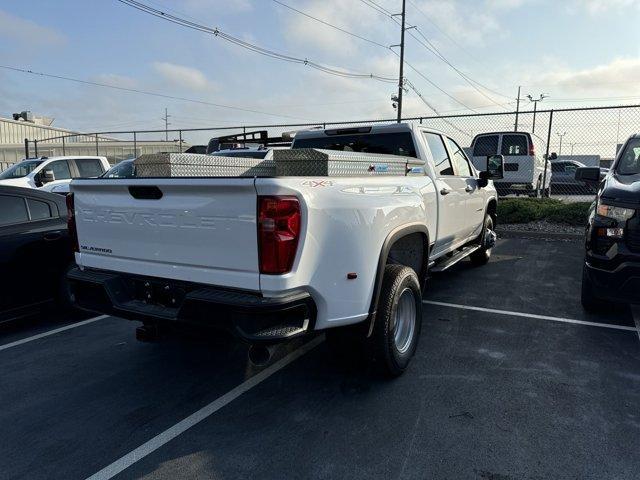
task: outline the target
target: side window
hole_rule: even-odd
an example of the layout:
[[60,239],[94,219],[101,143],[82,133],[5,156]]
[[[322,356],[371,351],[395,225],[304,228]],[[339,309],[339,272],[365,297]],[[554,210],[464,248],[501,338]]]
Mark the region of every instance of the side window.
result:
[[499,139],[498,135],[484,135],[476,138],[473,151],[473,156],[480,156],[485,157],[491,155],[496,155],[498,151],[498,143]]
[[51,218],[51,210],[49,205],[45,202],[28,198],[27,201],[28,206],[30,215],[32,221],[41,220]]
[[504,134],[502,140],[501,154],[507,156],[521,156],[528,155],[529,151],[528,146],[528,140],[526,135],[518,134]]
[[66,160],[62,160],[56,161],[50,163],[43,168],[47,169],[51,169],[53,171],[56,180],[70,179],[71,177],[69,166]]
[[461,147],[454,141],[446,136],[446,139],[449,149],[452,153],[452,157],[454,170],[456,176],[470,177],[473,176],[472,170],[469,164],[469,162]]
[[25,202],[22,197],[0,195],[0,225],[6,225],[20,223],[28,221],[28,214]]
[[433,133],[423,132],[423,135],[428,145],[433,157],[436,174],[440,176],[450,176],[454,175],[454,170],[441,136]]
[[569,163],[567,164],[566,165],[564,171],[569,174],[575,174],[577,167],[575,164]]
[[85,178],[97,177],[104,173],[103,171],[101,162],[97,159],[76,159],[75,162],[79,172],[80,177],[87,177]]

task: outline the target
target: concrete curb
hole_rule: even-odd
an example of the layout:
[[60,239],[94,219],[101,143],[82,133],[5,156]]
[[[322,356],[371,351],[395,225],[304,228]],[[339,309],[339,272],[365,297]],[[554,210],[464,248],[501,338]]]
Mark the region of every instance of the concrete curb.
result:
[[536,239],[559,240],[567,240],[578,241],[583,239],[583,234],[579,233],[557,232],[532,231],[526,230],[504,230],[497,226],[496,231],[499,238],[531,238]]

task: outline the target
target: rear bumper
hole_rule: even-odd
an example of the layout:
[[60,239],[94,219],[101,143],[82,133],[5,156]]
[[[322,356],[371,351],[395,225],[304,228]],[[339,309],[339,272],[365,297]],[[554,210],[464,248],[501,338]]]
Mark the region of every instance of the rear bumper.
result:
[[245,340],[253,343],[282,341],[300,336],[313,329],[316,317],[316,306],[311,296],[306,292],[295,292],[282,297],[266,298],[256,292],[223,289],[206,285],[177,282],[156,278],[131,275],[107,271],[75,268],[69,272],[68,277],[77,305],[81,308],[133,320],[167,323],[176,325],[187,324],[226,330]]
[[596,268],[587,261],[586,266],[586,272],[593,286],[594,293],[599,299],[624,303],[640,303],[640,262],[626,262],[622,263],[612,271]]

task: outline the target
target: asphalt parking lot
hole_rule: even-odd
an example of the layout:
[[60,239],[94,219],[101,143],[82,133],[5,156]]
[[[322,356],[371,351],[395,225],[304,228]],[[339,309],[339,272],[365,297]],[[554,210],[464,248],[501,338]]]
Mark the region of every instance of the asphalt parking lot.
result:
[[97,479],[266,478],[314,478],[489,479],[493,480],[638,478],[640,467],[640,342],[632,311],[627,307],[597,315],[585,315],[579,301],[583,249],[581,241],[500,238],[489,266],[474,268],[466,261],[431,279],[424,297],[424,320],[418,352],[407,374],[390,382],[333,357],[320,336],[283,353],[280,361],[260,372],[248,366],[245,347],[226,338],[173,338],[150,344],[134,340],[135,323],[106,316],[75,327],[86,318],[63,318],[50,313],[0,331],[0,381],[1,479]]

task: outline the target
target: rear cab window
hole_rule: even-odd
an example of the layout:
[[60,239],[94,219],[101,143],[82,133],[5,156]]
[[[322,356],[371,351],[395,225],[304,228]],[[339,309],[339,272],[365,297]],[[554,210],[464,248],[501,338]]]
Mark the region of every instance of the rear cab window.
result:
[[317,137],[296,139],[291,147],[295,149],[306,148],[322,149],[355,152],[395,155],[413,157],[417,157],[413,138],[410,132],[393,132],[389,133],[353,134],[342,135],[342,134]]

